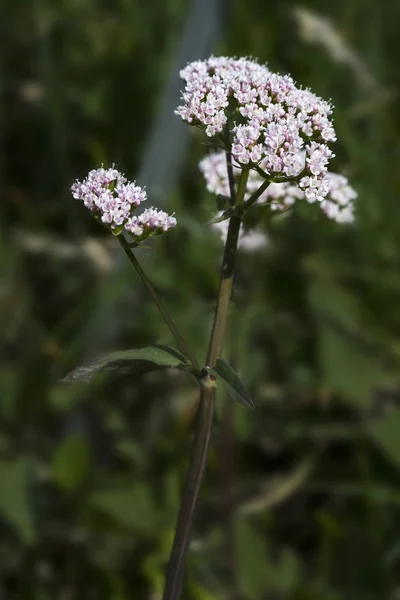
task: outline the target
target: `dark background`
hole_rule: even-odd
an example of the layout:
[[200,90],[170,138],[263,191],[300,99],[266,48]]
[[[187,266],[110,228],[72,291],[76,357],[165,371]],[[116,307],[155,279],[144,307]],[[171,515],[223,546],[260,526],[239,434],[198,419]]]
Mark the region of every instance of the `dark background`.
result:
[[400,4],[395,0],[323,0],[298,4],[253,0],[230,2],[197,1],[4,0],[1,9],[1,117],[0,432],[0,598],[31,600],[154,600],[159,599],[191,443],[197,390],[185,374],[159,371],[136,378],[131,374],[96,378],[90,385],[59,383],[69,370],[109,351],[172,340],[142,285],[113,239],[69,193],[71,183],[102,163],[115,165],[147,188],[152,201],[177,216],[179,226],[138,255],[198,356],[204,357],[218,282],[222,245],[206,224],[216,209],[215,200],[206,192],[196,164],[208,149],[205,138],[184,125],[172,112],[179,101],[178,71],[187,61],[213,54],[252,55],[334,103],[337,139],[333,169],[345,173],[359,193],[355,225],[339,226],[310,209],[262,224],[270,241],[265,251],[254,256],[240,254],[226,355],[236,364],[258,407],[253,413],[236,404],[234,474],[230,472],[229,441],[220,396],[208,470],[192,544],[185,593],[186,600],[314,600],[395,600],[400,598],[400,434],[399,385],[400,358],[399,49]]

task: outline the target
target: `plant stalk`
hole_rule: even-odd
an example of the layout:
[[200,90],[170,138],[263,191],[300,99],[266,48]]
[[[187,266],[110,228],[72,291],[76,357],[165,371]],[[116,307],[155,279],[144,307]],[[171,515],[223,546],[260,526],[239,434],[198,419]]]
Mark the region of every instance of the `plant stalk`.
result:
[[[170,558],[167,571],[163,600],[179,600],[182,591],[183,581],[194,515],[205,470],[212,427],[215,398],[215,382],[212,376],[208,373],[200,381],[200,402],[196,418],[195,437],[191,462],[188,471],[180,509]],[[235,214],[231,217],[224,250],[219,289],[213,324],[206,361],[207,366],[214,367],[217,360],[221,355],[226,326],[239,233],[241,222],[241,217]],[[236,200],[236,204],[241,204],[244,197],[248,175],[248,170],[243,170],[239,184]]]
[[178,600],[181,594],[186,563],[192,529],[194,512],[197,505],[200,490],[205,470],[212,427],[215,393],[215,381],[208,372],[200,382],[200,401],[196,416],[195,437],[191,460],[187,475],[179,512],[173,545],[167,569],[163,600]]
[[187,357],[197,373],[200,373],[201,367],[196,358],[188,346],[187,342],[184,340],[168,312],[158,293],[132,251],[124,237],[121,234],[118,239],[129,260],[135,269],[151,296],[159,311],[171,332],[183,354]]
[[266,179],[254,194],[244,203],[244,208],[247,209],[257,201],[258,199],[270,185],[272,183]]
[[227,170],[230,193],[230,203],[233,207],[236,203],[236,190],[234,174],[233,170],[232,157],[231,149],[227,149],[225,153],[226,153]]
[[229,600],[236,600],[240,597],[239,592],[239,585],[237,575],[235,533],[235,518],[233,494],[234,478],[234,428],[235,406],[228,394],[225,394],[221,431],[220,457],[221,471],[221,485],[220,489],[221,499],[221,513],[223,521],[223,538],[221,550],[224,556],[227,575]]
[[[234,214],[230,219],[226,242],[225,244],[219,289],[208,351],[206,361],[207,366],[213,368],[217,360],[221,356],[231,295],[232,288],[233,274],[236,260],[236,256],[241,220],[240,215]],[[243,170],[240,178],[236,201],[239,206],[243,203],[249,171]]]

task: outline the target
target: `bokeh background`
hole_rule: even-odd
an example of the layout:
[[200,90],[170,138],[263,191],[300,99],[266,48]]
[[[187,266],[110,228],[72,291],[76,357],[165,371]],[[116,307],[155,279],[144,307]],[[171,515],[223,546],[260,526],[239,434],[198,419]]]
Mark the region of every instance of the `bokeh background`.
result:
[[4,0],[1,9],[1,123],[0,428],[0,598],[28,600],[159,600],[192,439],[197,390],[188,376],[161,370],[136,378],[128,372],[73,385],[60,381],[71,369],[109,351],[173,340],[117,244],[69,194],[70,183],[101,163],[112,163],[147,188],[152,201],[178,217],[179,226],[139,256],[198,356],[204,357],[218,282],[222,244],[206,224],[217,207],[201,181],[197,162],[208,150],[205,138],[182,124],[172,111],[179,101],[178,70],[188,61],[214,54],[252,55],[334,103],[338,139],[334,169],[345,173],[359,193],[355,225],[340,226],[311,211],[297,211],[262,225],[270,241],[264,252],[239,257],[226,357],[233,361],[253,395],[257,410],[251,413],[238,405],[229,413],[223,394],[219,397],[209,465],[195,527],[184,594],[185,600],[394,600],[400,598],[400,248],[399,43],[400,5],[397,1],[353,0],[288,2],[195,0],[106,1],[96,0]]

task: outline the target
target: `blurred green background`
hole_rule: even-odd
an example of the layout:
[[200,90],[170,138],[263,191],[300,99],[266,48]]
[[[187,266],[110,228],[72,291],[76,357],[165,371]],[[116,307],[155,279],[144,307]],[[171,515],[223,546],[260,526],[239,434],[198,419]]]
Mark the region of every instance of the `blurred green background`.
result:
[[233,441],[226,426],[223,397],[219,397],[209,465],[192,542],[184,600],[395,600],[400,598],[400,182],[399,43],[400,3],[396,0],[315,0],[296,5],[289,2],[154,0],[57,0],[4,0],[1,9],[1,132],[0,419],[0,598],[28,600],[159,600],[192,439],[197,390],[185,374],[159,370],[135,380],[130,374],[96,378],[90,385],[59,382],[69,370],[109,351],[172,340],[141,284],[117,245],[68,192],[72,182],[103,162],[112,163],[147,187],[152,201],[178,216],[179,226],[139,256],[199,357],[204,357],[218,282],[222,245],[206,224],[216,209],[215,199],[206,193],[196,164],[208,149],[204,137],[184,126],[172,112],[179,100],[178,67],[208,54],[252,55],[334,103],[338,140],[333,168],[346,174],[359,193],[356,224],[340,227],[312,211],[297,210],[263,225],[270,241],[266,250],[254,256],[240,254],[226,355],[235,362],[258,407],[253,413],[235,404]]

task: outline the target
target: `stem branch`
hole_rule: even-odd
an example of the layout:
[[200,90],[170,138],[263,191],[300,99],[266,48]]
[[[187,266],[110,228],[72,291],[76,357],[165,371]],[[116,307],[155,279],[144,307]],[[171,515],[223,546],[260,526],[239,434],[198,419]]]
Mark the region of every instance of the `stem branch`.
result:
[[123,236],[119,235],[118,239],[129,260],[135,269],[151,296],[158,309],[170,330],[183,354],[187,357],[198,374],[201,370],[200,365],[180,333],[169,314],[158,293],[138,261],[134,254],[131,250],[128,243]]

